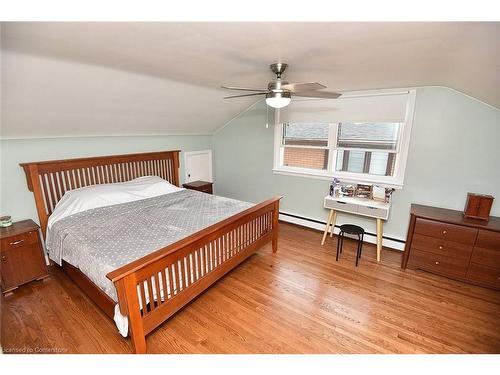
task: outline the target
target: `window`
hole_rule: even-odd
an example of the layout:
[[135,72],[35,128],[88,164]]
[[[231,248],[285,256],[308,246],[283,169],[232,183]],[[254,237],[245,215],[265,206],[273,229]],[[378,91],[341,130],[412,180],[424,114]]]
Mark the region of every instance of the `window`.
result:
[[393,176],[396,158],[400,123],[340,123],[337,127],[336,156],[336,164],[335,171],[341,171],[383,176]]
[[300,112],[306,114],[296,121],[287,119],[282,123],[277,123],[275,131],[275,154],[274,169],[275,173],[290,174],[323,179],[340,178],[342,181],[372,183],[398,188],[402,187],[408,149],[413,107],[411,107],[409,121],[395,122],[386,121],[362,122],[350,121],[330,123],[326,122],[301,122],[305,118],[314,116],[314,112],[310,110],[311,115],[306,111]]
[[283,165],[287,167],[294,167],[314,169],[324,171],[328,170],[328,159],[329,153],[328,144],[329,130],[330,124],[283,124],[282,138],[283,154]]

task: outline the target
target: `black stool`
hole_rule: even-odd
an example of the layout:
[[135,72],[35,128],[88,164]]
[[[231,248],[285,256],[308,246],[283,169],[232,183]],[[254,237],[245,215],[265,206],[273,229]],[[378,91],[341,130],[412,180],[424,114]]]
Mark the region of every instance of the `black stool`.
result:
[[358,265],[358,260],[361,256],[363,240],[364,236],[364,229],[356,225],[349,224],[345,224],[340,226],[340,232],[339,232],[337,245],[336,262],[339,258],[339,252],[342,253],[342,249],[344,237],[345,233],[359,236],[358,237],[357,251],[356,258],[356,268]]

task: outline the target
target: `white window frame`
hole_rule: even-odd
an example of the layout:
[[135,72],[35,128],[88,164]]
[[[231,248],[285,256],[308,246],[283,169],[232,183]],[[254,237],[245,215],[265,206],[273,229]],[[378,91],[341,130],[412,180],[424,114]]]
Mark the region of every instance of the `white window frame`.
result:
[[279,109],[275,116],[274,143],[274,149],[273,172],[277,174],[287,175],[326,180],[330,180],[334,177],[339,178],[342,182],[376,184],[401,190],[404,185],[404,180],[414,116],[416,94],[416,90],[409,90],[405,116],[405,121],[401,122],[396,153],[396,157],[393,176],[370,175],[365,173],[356,173],[344,171],[335,171],[337,154],[336,143],[337,145],[338,123],[330,123],[328,146],[329,150],[328,171],[304,168],[285,166],[281,165],[283,159],[284,149],[282,146],[283,124],[279,120]]

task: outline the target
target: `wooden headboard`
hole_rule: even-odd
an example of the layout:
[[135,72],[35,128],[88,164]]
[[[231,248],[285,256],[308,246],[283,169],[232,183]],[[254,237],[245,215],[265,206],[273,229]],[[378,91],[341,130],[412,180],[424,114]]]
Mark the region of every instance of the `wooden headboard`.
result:
[[66,191],[86,186],[108,183],[125,182],[138,177],[152,175],[158,176],[179,187],[179,150],[157,152],[70,159],[23,163],[19,164],[24,169],[27,180],[28,189],[34,193],[36,206],[43,235],[46,236],[47,221],[57,203],[62,197]]

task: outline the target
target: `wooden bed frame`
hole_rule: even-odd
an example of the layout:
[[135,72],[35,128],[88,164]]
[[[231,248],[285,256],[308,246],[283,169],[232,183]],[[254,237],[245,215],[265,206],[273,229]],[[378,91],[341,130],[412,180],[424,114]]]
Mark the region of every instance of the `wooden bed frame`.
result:
[[[272,241],[272,251],[277,252],[278,234],[279,196],[261,203],[113,271],[106,275],[115,285],[121,314],[128,317],[130,335],[136,353],[146,353],[146,335],[153,330],[265,244]],[[154,175],[159,176],[179,187],[179,150],[171,151],[24,163],[20,164],[25,171],[29,190],[33,192],[43,236],[46,237],[47,221],[57,203],[67,191],[85,186],[107,183],[124,182],[141,176]],[[113,318],[115,302],[78,269],[64,262],[63,267],[69,276],[107,315]],[[146,296],[155,296],[154,291],[164,290],[163,297],[148,301]],[[170,293],[166,293],[166,285],[170,286]]]

